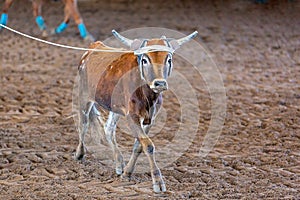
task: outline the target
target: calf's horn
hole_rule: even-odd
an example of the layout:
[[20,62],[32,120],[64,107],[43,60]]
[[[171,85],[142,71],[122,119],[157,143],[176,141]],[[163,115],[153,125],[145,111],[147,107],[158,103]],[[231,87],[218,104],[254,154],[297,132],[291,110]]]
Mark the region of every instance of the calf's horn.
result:
[[195,32],[194,32],[189,35],[179,39],[177,39],[177,42],[179,45],[180,46],[185,43],[189,41],[195,37],[198,33],[196,30]]
[[129,46],[130,47],[133,41],[134,40],[131,40],[127,38],[126,38],[118,33],[117,31],[113,30],[112,29],[112,34],[119,40],[127,46]]

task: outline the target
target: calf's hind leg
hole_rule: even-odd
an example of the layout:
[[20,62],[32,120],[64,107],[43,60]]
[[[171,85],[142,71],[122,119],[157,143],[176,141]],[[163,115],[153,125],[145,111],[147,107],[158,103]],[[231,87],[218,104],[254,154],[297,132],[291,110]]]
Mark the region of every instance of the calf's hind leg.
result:
[[116,139],[116,126],[119,119],[119,115],[115,113],[111,112],[109,112],[109,116],[105,125],[105,132],[106,138],[109,144],[113,151],[114,160],[116,164],[116,172],[119,176],[120,175],[123,173],[124,162],[123,161],[123,157],[118,147]]
[[89,116],[92,109],[94,105],[94,102],[89,102],[86,104],[86,108],[82,110],[80,108],[79,121],[79,125],[78,129],[79,133],[79,142],[75,155],[75,159],[79,160],[83,159],[84,156],[86,151],[85,148],[84,139],[85,135],[88,131],[90,120]]

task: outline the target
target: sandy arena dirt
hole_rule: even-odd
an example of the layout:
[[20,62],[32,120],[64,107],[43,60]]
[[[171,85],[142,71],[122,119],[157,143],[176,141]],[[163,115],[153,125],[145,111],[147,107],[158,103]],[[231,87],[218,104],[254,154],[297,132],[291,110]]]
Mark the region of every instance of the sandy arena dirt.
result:
[[[227,1],[161,1],[129,1],[125,0],[97,1],[79,1],[79,7],[88,29],[99,41],[111,36],[111,29],[122,31],[134,28],[155,26],[177,30],[185,34],[198,30],[200,36],[195,39],[204,44],[213,60],[217,63],[223,78],[227,96],[227,105],[226,118],[222,133],[214,149],[204,158],[199,157],[198,153],[211,119],[211,99],[205,83],[200,76],[194,75],[192,67],[182,66],[182,71],[190,82],[197,94],[200,112],[199,127],[192,144],[177,160],[161,168],[168,191],[164,194],[153,194],[150,172],[134,174],[130,182],[122,180],[115,173],[112,165],[107,165],[103,157],[108,153],[98,154],[89,151],[84,162],[76,162],[72,156],[78,143],[78,134],[72,118],[72,93],[78,65],[82,52],[54,47],[28,39],[5,30],[0,31],[0,163],[0,199],[159,199],[300,199],[300,19],[300,1],[270,1],[266,4],[257,4],[249,0]],[[173,92],[166,92],[164,104],[166,122],[160,133],[153,136],[158,152],[167,142],[171,142],[180,120],[180,105]],[[15,2],[9,13],[9,26],[33,36],[39,36],[39,31],[33,20],[30,2],[21,0]],[[47,37],[49,41],[76,46],[87,47],[88,43],[81,40],[73,20],[67,30],[62,35]],[[59,24],[63,17],[63,5],[58,2],[48,2],[44,8],[44,17],[48,26],[52,28]],[[117,139],[125,147],[130,147],[123,154],[129,156],[133,138],[119,130]]]

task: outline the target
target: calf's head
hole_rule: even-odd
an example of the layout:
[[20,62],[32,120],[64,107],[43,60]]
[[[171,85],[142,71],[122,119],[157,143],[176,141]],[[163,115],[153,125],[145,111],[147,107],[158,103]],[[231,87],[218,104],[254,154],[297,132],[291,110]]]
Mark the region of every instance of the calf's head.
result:
[[167,79],[170,75],[172,71],[173,65],[172,56],[175,50],[179,48],[183,44],[187,42],[193,38],[197,35],[197,31],[187,36],[177,40],[169,38],[163,36],[159,39],[139,39],[131,40],[121,35],[114,30],[112,31],[114,36],[131,49],[137,57],[137,60],[141,77],[155,93],[159,93],[163,91],[168,89]]

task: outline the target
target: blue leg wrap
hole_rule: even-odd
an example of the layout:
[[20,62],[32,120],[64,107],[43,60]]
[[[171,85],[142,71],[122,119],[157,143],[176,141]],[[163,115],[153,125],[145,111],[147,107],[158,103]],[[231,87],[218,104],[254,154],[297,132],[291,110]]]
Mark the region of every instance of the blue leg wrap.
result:
[[40,30],[45,30],[46,28],[46,26],[44,20],[42,16],[37,16],[35,20],[36,20],[37,25],[38,25]]
[[63,22],[55,29],[55,33],[58,33],[56,34],[63,32],[68,26],[68,24],[64,22]]
[[[1,17],[0,24],[6,25],[7,23],[8,18],[8,14],[4,13],[2,13]],[[0,29],[2,28],[1,26]]]
[[78,23],[78,27],[80,34],[80,36],[83,38],[85,38],[87,35],[88,34],[85,26],[84,23],[80,23],[79,25]]

